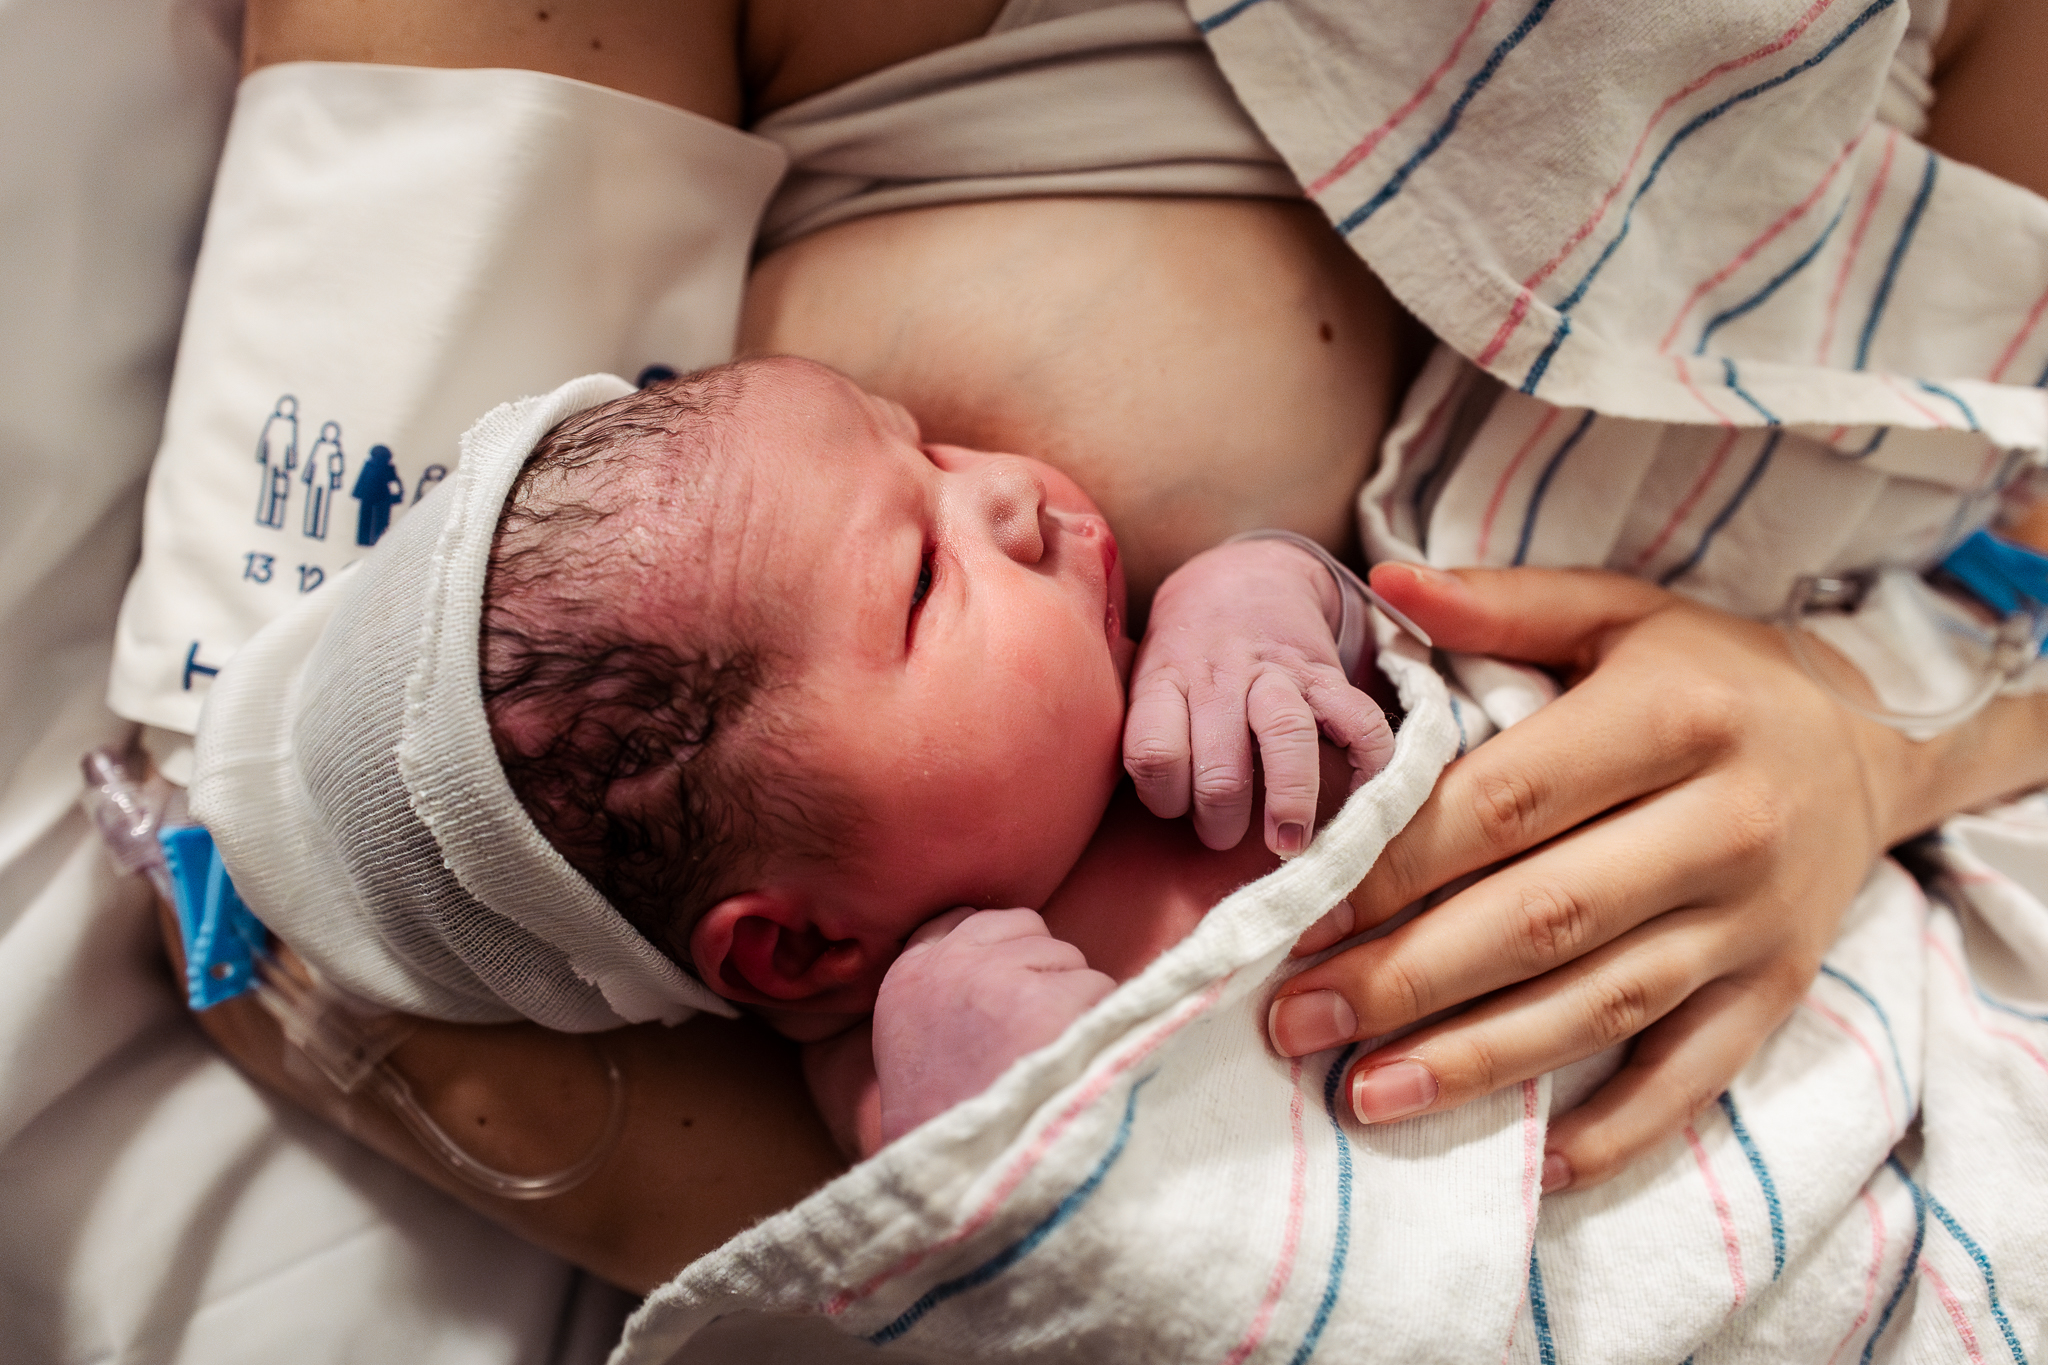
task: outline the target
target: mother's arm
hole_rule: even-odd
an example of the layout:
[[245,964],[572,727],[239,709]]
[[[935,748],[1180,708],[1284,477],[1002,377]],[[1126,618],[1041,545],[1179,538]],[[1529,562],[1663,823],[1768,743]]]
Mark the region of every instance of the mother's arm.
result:
[[[536,1025],[462,1026],[422,1019],[390,1058],[433,1120],[485,1165],[523,1175],[567,1168],[586,1152],[602,1131],[609,1096],[601,1054],[617,1064],[626,1086],[626,1123],[612,1154],[586,1182],[555,1198],[522,1203],[489,1195],[457,1179],[385,1107],[365,1094],[344,1095],[291,1055],[277,1023],[246,994],[195,1016],[203,1031],[249,1076],[529,1240],[625,1288],[644,1293],[761,1217],[795,1203],[844,1169],[844,1162],[812,1106],[794,1046],[755,1022],[702,1016],[675,1028],[645,1025],[589,1036],[553,1033]],[[182,980],[182,959],[175,923],[163,908],[164,935],[176,979]]]
[[[1390,564],[1375,571],[1373,585],[1447,647],[1570,669],[1581,679],[1556,702],[1450,766],[1417,817],[1394,841],[1351,899],[1358,930],[1383,921],[1426,892],[1506,859],[1506,865],[1394,932],[1324,962],[1287,982],[1273,1012],[1276,1044],[1293,1053],[1383,1034],[1469,1000],[1477,1006],[1366,1055],[1351,1072],[1349,1092],[1362,1119],[1382,1121],[1448,1108],[1634,1038],[1628,1061],[1590,1100],[1551,1126],[1545,1188],[1601,1182],[1710,1105],[1808,989],[1845,909],[1882,851],[1962,809],[2048,780],[2048,697],[2001,699],[1958,728],[1923,744],[1846,711],[1801,671],[1777,629],[1706,609],[1636,580],[1593,571],[1477,570],[1449,574]],[[1326,945],[1344,926],[1332,925],[1306,946]]]

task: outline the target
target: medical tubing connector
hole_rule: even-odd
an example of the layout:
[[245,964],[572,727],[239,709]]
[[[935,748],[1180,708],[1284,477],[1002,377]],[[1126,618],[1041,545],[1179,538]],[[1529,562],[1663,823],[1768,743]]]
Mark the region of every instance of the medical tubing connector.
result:
[[430,1154],[463,1183],[501,1198],[528,1202],[559,1196],[586,1180],[609,1158],[624,1130],[627,1086],[617,1062],[601,1045],[593,1044],[604,1064],[609,1098],[604,1126],[590,1150],[566,1168],[540,1175],[520,1175],[491,1167],[466,1150],[426,1112],[389,1056],[415,1029],[403,1016],[364,1005],[330,985],[307,963],[302,976],[288,969],[268,950],[268,933],[240,901],[205,830],[183,822],[183,792],[154,773],[138,781],[131,756],[105,746],[82,756],[85,789],[80,802],[100,833],[111,859],[123,874],[143,875],[175,910],[187,963],[187,1002],[196,1013],[247,992],[276,1020],[285,1039],[326,1081],[346,1096],[365,1090],[391,1111]]
[[1837,702],[1857,715],[1912,735],[1941,733],[1965,722],[2020,679],[2048,650],[2048,558],[1980,529],[1964,540],[1933,572],[1933,576],[1982,606],[1994,619],[1989,627],[1971,627],[1960,620],[1949,622],[1949,629],[1969,635],[1968,643],[1983,653],[1979,682],[1970,692],[1948,706],[1917,713],[1892,710],[1843,692],[1813,653],[1805,623],[1810,614],[1826,611],[1854,613],[1888,570],[1801,576],[1794,582],[1777,620],[1801,669]]
[[600,1046],[597,1051],[605,1066],[608,1096],[606,1123],[590,1149],[572,1165],[544,1175],[522,1176],[490,1166],[464,1149],[419,1103],[405,1077],[388,1060],[390,1053],[416,1030],[393,1012],[360,1012],[350,1000],[322,981],[301,979],[266,953],[257,959],[255,997],[278,1022],[287,1039],[344,1095],[366,1090],[396,1116],[406,1128],[445,1168],[472,1187],[502,1198],[529,1202],[561,1195],[589,1178],[609,1158],[623,1131],[626,1103],[624,1078],[615,1060]]

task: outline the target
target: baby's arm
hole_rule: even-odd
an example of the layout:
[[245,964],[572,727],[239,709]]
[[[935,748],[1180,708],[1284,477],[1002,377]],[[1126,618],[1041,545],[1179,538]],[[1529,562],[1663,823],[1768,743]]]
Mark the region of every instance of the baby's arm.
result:
[[1348,752],[1355,785],[1384,766],[1393,752],[1391,729],[1379,707],[1348,678],[1338,639],[1347,604],[1335,571],[1309,549],[1285,537],[1231,540],[1192,559],[1166,580],[1156,597],[1134,669],[1125,735],[1125,763],[1147,808],[1168,819],[1193,810],[1195,830],[1210,848],[1231,849],[1246,833],[1253,797],[1252,740],[1256,738],[1265,786],[1264,842],[1282,858],[1302,852],[1313,828],[1317,804],[1319,736]]

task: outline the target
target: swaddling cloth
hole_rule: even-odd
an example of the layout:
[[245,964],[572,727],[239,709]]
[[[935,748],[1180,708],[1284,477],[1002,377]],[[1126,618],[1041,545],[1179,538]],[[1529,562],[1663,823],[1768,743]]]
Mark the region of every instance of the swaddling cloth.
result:
[[1459,741],[1441,680],[1383,625],[1381,660],[1408,708],[1394,758],[1293,863],[1221,902],[1191,936],[987,1091],[899,1141],[794,1209],[763,1222],[655,1291],[630,1325],[614,1365],[686,1359],[692,1334],[726,1314],[814,1315],[911,1360],[1327,1361],[1784,1360],[1949,1358],[1965,1340],[1985,1359],[2033,1359],[2048,1301],[2036,1230],[2048,1201],[2031,1175],[2048,1111],[2048,907],[2010,878],[2048,867],[2048,800],[1951,823],[1945,859],[1958,883],[1953,906],[1934,903],[1895,863],[1874,868],[1806,1000],[1736,1080],[1685,1132],[1602,1188],[1545,1199],[1539,1191],[1547,1118],[1605,1074],[1585,1068],[1522,1084],[1445,1115],[1365,1128],[1349,1117],[1342,1078],[1369,1043],[1290,1062],[1265,1048],[1262,1017],[1290,941],[1352,884],[1411,813]]
[[784,164],[775,145],[673,108],[557,77],[507,70],[438,70],[304,63],[265,68],[243,81],[212,200],[146,511],[143,555],[121,614],[109,703],[124,716],[189,734],[215,673],[256,630],[364,555],[455,467],[460,433],[492,406],[597,370],[634,375],[651,363],[683,371],[729,357],[754,223]]

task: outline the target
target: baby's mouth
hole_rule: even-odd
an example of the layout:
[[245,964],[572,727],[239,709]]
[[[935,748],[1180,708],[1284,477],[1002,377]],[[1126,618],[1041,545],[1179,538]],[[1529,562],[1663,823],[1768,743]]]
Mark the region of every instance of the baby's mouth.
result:
[[1123,613],[1127,592],[1120,566],[1120,551],[1114,535],[1101,515],[1055,510],[1051,513],[1066,533],[1092,542],[1101,557],[1103,590],[1105,599],[1104,617],[1106,637],[1113,647],[1123,636]]

